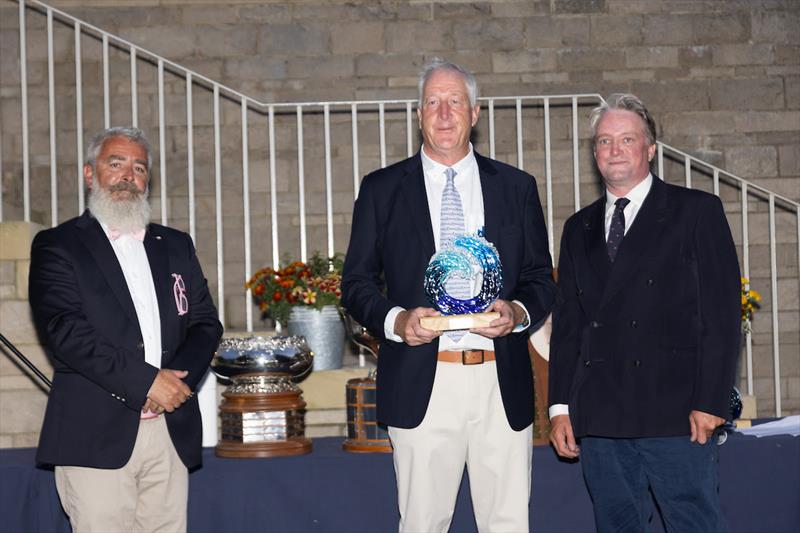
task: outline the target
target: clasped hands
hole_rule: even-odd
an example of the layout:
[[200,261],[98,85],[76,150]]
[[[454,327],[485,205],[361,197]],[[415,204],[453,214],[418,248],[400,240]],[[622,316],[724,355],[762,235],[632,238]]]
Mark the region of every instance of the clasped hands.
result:
[[[395,319],[394,332],[403,339],[405,343],[411,346],[416,346],[429,343],[441,335],[442,331],[429,330],[421,326],[420,321],[421,317],[441,316],[441,313],[431,308],[423,307],[418,307],[413,309],[400,312]],[[517,324],[522,323],[525,317],[525,312],[520,306],[513,302],[498,299],[485,311],[492,311],[500,313],[500,317],[491,322],[489,327],[473,328],[468,331],[490,338],[495,338],[504,336],[511,332]]]
[[158,414],[165,412],[172,412],[193,396],[191,389],[181,380],[189,375],[187,370],[160,369],[148,392],[146,401],[142,408],[142,412],[146,413],[150,412]]

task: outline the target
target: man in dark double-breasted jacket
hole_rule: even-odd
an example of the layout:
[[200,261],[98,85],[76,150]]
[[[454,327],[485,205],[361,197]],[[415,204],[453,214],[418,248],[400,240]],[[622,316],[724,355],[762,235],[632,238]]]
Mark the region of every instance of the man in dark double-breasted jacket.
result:
[[55,466],[56,488],[74,531],[186,531],[189,469],[201,463],[202,426],[195,390],[202,379],[223,331],[189,234],[149,222],[148,186],[151,161],[149,143],[139,129],[116,127],[98,133],[89,146],[84,174],[89,193],[88,210],[82,215],[38,234],[32,244],[29,295],[35,321],[53,358],[55,371],[37,453],[37,462]]
[[598,531],[646,531],[648,486],[655,495],[669,531],[717,532],[725,528],[718,501],[715,430],[729,417],[728,399],[733,383],[740,331],[740,278],[736,253],[720,199],[710,194],[666,184],[648,170],[655,151],[655,122],[641,101],[633,95],[614,95],[592,113],[595,158],[605,186],[605,195],[570,218],[565,224],[559,258],[559,293],[551,338],[550,391],[551,442],[562,457],[580,458],[593,503]]

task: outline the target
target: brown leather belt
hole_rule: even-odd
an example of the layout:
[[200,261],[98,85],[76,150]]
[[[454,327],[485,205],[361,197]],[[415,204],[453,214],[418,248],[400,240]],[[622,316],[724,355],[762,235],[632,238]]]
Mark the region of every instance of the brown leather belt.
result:
[[438,361],[452,363],[460,363],[464,365],[476,365],[495,360],[495,352],[487,350],[464,350],[462,351],[442,351],[438,352]]

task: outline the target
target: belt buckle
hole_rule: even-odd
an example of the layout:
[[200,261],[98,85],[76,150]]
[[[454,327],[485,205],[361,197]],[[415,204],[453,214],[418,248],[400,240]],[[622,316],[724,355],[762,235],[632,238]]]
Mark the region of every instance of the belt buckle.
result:
[[[485,361],[485,350],[462,350],[462,364],[470,366],[475,365],[483,364]],[[481,357],[480,361],[472,362],[467,362],[466,353],[474,353],[476,352],[481,352]]]

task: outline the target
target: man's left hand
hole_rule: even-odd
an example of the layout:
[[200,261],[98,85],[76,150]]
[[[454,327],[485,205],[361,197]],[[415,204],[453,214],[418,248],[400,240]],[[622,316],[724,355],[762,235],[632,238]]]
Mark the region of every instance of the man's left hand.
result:
[[497,299],[487,311],[494,311],[500,313],[500,317],[491,322],[488,327],[478,328],[472,328],[470,331],[488,338],[495,338],[504,336],[510,333],[516,325],[524,320],[525,313],[520,306],[513,302]]
[[725,422],[723,418],[707,413],[700,411],[692,410],[689,416],[691,432],[691,436],[690,441],[704,445],[710,438],[713,434],[715,430]]

